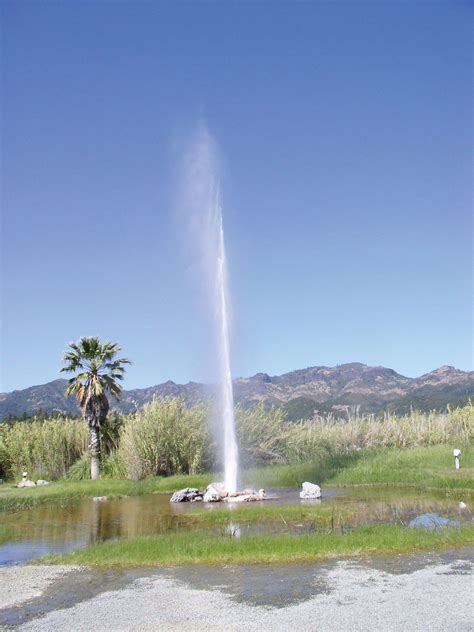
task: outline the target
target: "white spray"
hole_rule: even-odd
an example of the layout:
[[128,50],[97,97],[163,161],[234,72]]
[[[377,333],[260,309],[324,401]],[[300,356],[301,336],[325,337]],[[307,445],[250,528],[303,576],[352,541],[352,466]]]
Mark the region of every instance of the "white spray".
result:
[[220,202],[216,148],[212,138],[205,128],[201,128],[187,153],[185,174],[186,178],[184,207],[189,220],[192,233],[192,244],[199,242],[201,260],[205,269],[215,320],[216,343],[218,354],[218,383],[217,410],[219,425],[223,432],[223,447],[224,481],[227,492],[231,494],[237,492],[238,468],[238,453],[235,428],[234,407],[230,359],[230,338],[229,325],[230,315],[228,281],[222,210]]
[[228,293],[227,271],[222,210],[219,200],[219,192],[216,190],[215,207],[215,225],[218,232],[216,255],[217,322],[218,326],[218,342],[221,384],[220,383],[221,411],[224,433],[224,447],[225,489],[231,494],[237,492],[237,481],[238,455],[235,428],[233,393],[230,362]]

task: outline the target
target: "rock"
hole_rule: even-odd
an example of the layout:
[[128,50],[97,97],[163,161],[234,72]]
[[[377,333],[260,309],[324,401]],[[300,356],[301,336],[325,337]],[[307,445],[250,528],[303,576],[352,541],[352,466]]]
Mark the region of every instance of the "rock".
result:
[[207,488],[204,494],[203,499],[204,502],[218,502],[222,499],[220,494],[218,490],[211,484]]
[[196,502],[203,501],[203,497],[202,495],[198,495],[190,500],[192,501],[190,502]]
[[39,479],[36,483],[37,486],[45,486],[49,485],[49,482],[45,480]]
[[266,490],[264,489],[259,489],[258,494],[261,499],[267,498],[266,497]]
[[30,488],[36,486],[36,485],[33,481],[29,480],[23,480],[15,487],[20,488]]
[[243,490],[234,494],[234,496],[247,495],[256,495],[256,491],[252,488],[244,488]]
[[194,501],[201,496],[198,489],[194,488],[185,488],[174,493],[170,499],[171,504],[172,503],[185,502]]
[[304,482],[302,486],[302,490],[300,493],[300,499],[316,499],[321,498],[321,488],[316,484],[308,482]]
[[22,474],[22,481],[16,485],[17,488],[27,488],[35,486],[35,483],[32,481],[27,479],[28,474],[25,470]]
[[218,492],[221,498],[225,498],[228,494],[228,493],[223,482],[212,482],[208,488],[211,487]]
[[459,509],[466,509],[467,507],[467,505],[462,501],[460,501],[459,504]]
[[108,500],[108,497],[106,496],[97,496],[92,498],[93,502],[104,502]]

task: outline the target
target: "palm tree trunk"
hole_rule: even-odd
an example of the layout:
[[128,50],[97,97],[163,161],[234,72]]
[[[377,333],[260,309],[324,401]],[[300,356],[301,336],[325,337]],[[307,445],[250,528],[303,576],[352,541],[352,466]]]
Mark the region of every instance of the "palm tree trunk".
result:
[[99,428],[93,425],[90,429],[90,439],[91,461],[91,480],[97,480],[99,477],[99,471],[100,449],[100,437]]

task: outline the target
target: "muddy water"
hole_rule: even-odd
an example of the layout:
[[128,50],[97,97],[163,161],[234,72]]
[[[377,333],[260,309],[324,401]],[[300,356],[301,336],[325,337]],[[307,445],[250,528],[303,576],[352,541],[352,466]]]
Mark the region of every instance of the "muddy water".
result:
[[[0,514],[1,524],[12,531],[12,539],[0,546],[0,565],[22,564],[51,552],[67,552],[98,542],[107,540],[181,531],[200,528],[219,532],[227,527],[212,527],[196,524],[191,515],[197,510],[213,511],[217,509],[228,509],[230,522],[237,505],[192,503],[170,504],[168,494],[150,494],[142,496],[113,499],[99,504],[88,499],[60,507],[41,506],[26,510]],[[269,492],[274,498],[261,503],[252,503],[252,507],[287,504],[298,505],[315,505],[334,509],[336,527],[347,528],[362,524],[391,523],[401,523],[415,527],[431,528],[456,527],[462,522],[474,520],[470,507],[460,510],[459,501],[447,498],[442,494],[431,494],[409,490],[380,489],[374,490],[362,489],[344,490],[328,488],[324,490],[324,498],[320,501],[300,501],[297,489],[276,489]],[[237,537],[243,537],[257,533],[288,533],[296,535],[310,532],[315,526],[310,522],[276,520],[266,523],[234,524],[228,533]],[[344,524],[337,516],[342,513],[338,510],[344,510]]]

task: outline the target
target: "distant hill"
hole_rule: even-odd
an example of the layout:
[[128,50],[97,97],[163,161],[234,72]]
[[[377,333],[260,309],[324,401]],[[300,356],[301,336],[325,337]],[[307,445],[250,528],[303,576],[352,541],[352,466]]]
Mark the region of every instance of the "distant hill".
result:
[[[407,412],[412,407],[422,410],[443,409],[447,404],[460,405],[474,397],[474,372],[466,372],[447,365],[417,378],[405,377],[388,368],[372,367],[359,363],[351,363],[333,367],[312,367],[298,370],[279,376],[270,376],[264,373],[258,373],[251,377],[234,379],[234,399],[246,407],[258,402],[283,407],[291,420],[311,417],[315,411],[342,414],[348,409],[358,407],[361,412],[378,413],[384,410]],[[78,414],[79,410],[74,398],[64,398],[64,391],[67,381],[62,378],[49,383],[7,393],[0,393],[0,419],[43,412],[51,413],[58,412]],[[146,388],[124,391],[121,401],[115,406],[125,412],[135,410],[158,395],[182,396],[189,404],[213,398],[213,388],[208,385],[192,382],[182,385],[169,381],[162,384]]]

